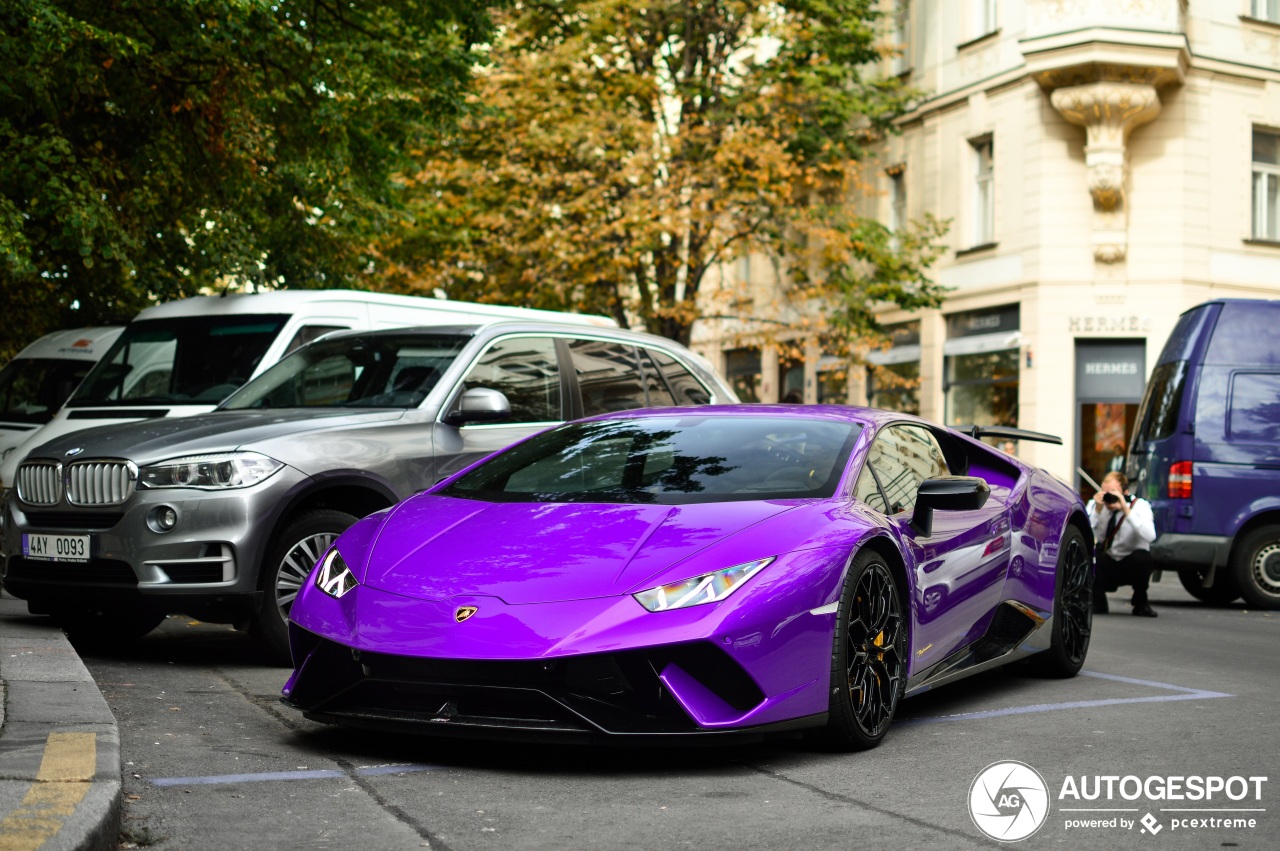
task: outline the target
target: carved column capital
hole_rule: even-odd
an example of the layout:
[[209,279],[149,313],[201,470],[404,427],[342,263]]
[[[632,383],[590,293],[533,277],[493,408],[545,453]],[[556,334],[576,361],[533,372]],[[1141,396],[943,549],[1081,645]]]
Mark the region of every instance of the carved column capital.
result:
[[1086,128],[1087,140],[1085,150],[1089,189],[1094,205],[1094,255],[1099,262],[1114,263],[1124,259],[1127,252],[1127,209],[1126,198],[1128,177],[1127,146],[1129,135],[1134,128],[1154,119],[1160,113],[1161,103],[1154,85],[1128,82],[1098,81],[1054,90],[1050,97],[1052,105],[1067,121]]

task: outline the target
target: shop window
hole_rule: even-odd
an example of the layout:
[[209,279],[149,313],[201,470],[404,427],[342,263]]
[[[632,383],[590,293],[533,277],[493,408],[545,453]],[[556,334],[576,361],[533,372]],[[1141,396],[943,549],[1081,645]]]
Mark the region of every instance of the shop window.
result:
[[804,363],[799,361],[785,361],[779,364],[779,401],[786,403],[794,403],[798,404],[804,402]]
[[[1253,238],[1280,242],[1280,133],[1258,130],[1254,130],[1252,147],[1253,221]],[[1271,1],[1280,5],[1280,0]]]
[[871,407],[917,415],[920,413],[919,393],[919,371],[920,365],[917,360],[868,368],[867,383],[868,403]]
[[726,352],[726,377],[737,395],[742,402],[760,402],[760,394],[762,373],[761,366],[761,355],[759,349],[738,349]]
[[946,422],[951,425],[978,425],[1017,426],[1018,418],[1019,350],[1009,350],[956,355],[946,358]]

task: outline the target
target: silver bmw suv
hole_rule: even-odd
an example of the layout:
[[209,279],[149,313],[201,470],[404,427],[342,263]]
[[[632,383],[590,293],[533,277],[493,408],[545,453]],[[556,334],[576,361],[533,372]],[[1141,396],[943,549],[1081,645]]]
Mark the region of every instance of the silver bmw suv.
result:
[[624,409],[737,401],[732,391],[698,356],[669,340],[640,333],[543,322],[501,322],[487,325],[399,329],[332,334],[301,348],[249,383],[209,414],[107,426],[68,435],[35,448],[23,463],[6,504],[4,587],[36,613],[53,615],[71,632],[94,641],[141,637],[172,612],[251,628],[274,659],[287,661],[287,615],[294,596],[322,551],[357,518],[392,505],[494,451],[567,419]]

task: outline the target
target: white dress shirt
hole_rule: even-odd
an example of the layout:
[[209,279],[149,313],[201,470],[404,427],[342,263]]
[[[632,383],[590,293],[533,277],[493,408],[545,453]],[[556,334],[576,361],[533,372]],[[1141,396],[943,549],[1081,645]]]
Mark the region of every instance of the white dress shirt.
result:
[[1135,498],[1130,505],[1129,515],[1125,518],[1121,508],[1103,508],[1097,511],[1097,503],[1092,499],[1088,501],[1087,509],[1092,529],[1097,542],[1100,547],[1105,539],[1108,523],[1112,514],[1117,514],[1124,518],[1115,533],[1106,554],[1113,559],[1120,560],[1139,550],[1149,550],[1157,535],[1151,506],[1145,499]]

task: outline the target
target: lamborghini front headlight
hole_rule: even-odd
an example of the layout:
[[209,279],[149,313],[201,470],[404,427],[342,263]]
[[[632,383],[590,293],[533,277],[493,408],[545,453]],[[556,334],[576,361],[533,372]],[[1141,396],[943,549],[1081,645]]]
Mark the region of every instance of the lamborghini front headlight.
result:
[[347,593],[357,587],[358,583],[335,546],[322,559],[316,572],[315,584],[321,591],[338,600]]
[[727,597],[758,572],[777,559],[773,556],[734,566],[685,580],[660,586],[633,594],[634,598],[651,613],[717,602]]

